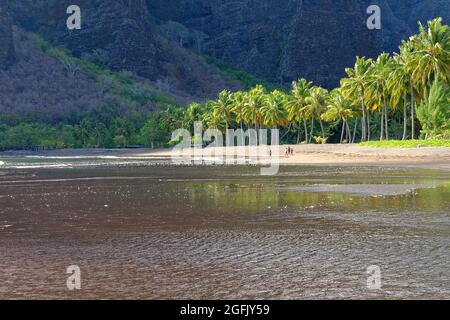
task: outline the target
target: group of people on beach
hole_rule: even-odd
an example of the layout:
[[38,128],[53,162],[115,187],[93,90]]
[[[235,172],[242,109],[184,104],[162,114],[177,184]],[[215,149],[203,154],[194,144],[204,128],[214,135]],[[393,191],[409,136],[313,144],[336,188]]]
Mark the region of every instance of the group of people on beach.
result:
[[285,155],[287,158],[291,156],[294,156],[294,149],[291,147],[287,147],[285,150]]
[[[291,156],[294,156],[294,149],[291,147],[287,147],[285,150],[285,157],[287,157],[287,158]],[[272,151],[270,148],[268,152],[269,157],[272,157],[273,153],[272,155]]]

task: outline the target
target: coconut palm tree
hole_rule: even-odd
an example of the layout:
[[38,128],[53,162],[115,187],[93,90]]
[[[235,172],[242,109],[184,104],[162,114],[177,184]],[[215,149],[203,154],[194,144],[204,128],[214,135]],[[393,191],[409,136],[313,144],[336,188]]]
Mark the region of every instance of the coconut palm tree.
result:
[[182,127],[183,127],[183,125],[185,114],[184,110],[182,108],[171,105],[161,112],[158,118],[159,118],[159,124],[161,128],[167,132],[172,132]]
[[306,108],[311,116],[311,124],[310,141],[313,135],[314,125],[314,120],[318,120],[320,124],[321,130],[321,137],[325,140],[325,133],[323,123],[321,116],[325,110],[327,106],[327,100],[328,92],[326,89],[319,87],[312,87],[310,95],[305,100],[306,104]]
[[392,62],[388,53],[382,53],[377,59],[376,61],[373,61],[368,71],[367,94],[369,96],[376,106],[381,106],[381,125],[380,140],[389,139],[388,128],[388,107],[387,102],[389,98],[389,95],[387,83],[392,71]]
[[431,87],[432,82],[441,79],[447,82],[450,82],[450,26],[442,24],[442,18],[438,18],[428,22],[428,29],[419,22],[419,34],[411,39],[415,49],[415,53],[413,59],[415,66],[413,73],[413,77],[416,82],[428,87]]
[[387,85],[388,90],[390,93],[390,102],[393,107],[397,109],[401,102],[403,102],[403,133],[402,140],[407,140],[407,102],[408,104],[407,96],[410,92],[410,87],[411,77],[408,71],[407,66],[407,61],[405,55],[400,54],[394,54],[392,65],[392,71],[388,80]]
[[450,110],[449,106],[450,100],[450,86],[442,81],[435,81],[429,91],[427,88],[425,97],[420,106],[418,107],[417,112],[418,117],[422,125],[422,131],[425,135],[425,139],[433,137],[448,137],[450,130]]
[[212,114],[214,123],[218,129],[223,129],[227,130],[231,126],[232,122],[232,114],[231,114],[234,102],[232,93],[227,90],[223,90],[219,95],[218,100],[214,101],[212,105]]
[[92,128],[92,126],[90,122],[87,118],[84,118],[76,128],[77,133],[81,140],[83,144],[83,146],[86,146],[90,137]]
[[366,90],[368,78],[368,71],[372,61],[372,59],[367,59],[364,57],[357,57],[355,65],[353,69],[350,68],[346,69],[347,77],[341,80],[342,93],[346,99],[360,99],[361,104],[362,118],[362,141],[366,141],[367,137],[366,122],[366,106],[365,104]]
[[342,120],[342,128],[341,132],[340,143],[342,144],[344,140],[344,134],[346,140],[348,144],[351,140],[351,135],[350,128],[348,122],[349,118],[352,118],[354,114],[350,101],[345,99],[341,93],[340,89],[334,89],[329,96],[327,100],[328,105],[326,111],[321,115],[321,119],[327,122],[330,122],[338,120]]
[[403,41],[400,47],[400,55],[404,63],[405,72],[408,74],[409,78],[410,109],[411,123],[411,139],[415,139],[416,135],[415,125],[416,123],[416,117],[415,113],[416,105],[416,96],[419,96],[418,92],[420,91],[420,84],[416,82],[413,77],[414,70],[416,69],[416,61],[415,57],[416,51],[413,43],[414,41],[414,37],[411,37],[409,41]]
[[202,105],[201,105],[197,103],[191,103],[188,107],[185,112],[183,123],[183,127],[192,132],[193,132],[194,128],[194,123],[198,121],[202,121],[203,120],[204,112]]
[[285,126],[287,122],[287,113],[285,107],[287,100],[287,98],[285,94],[278,90],[274,90],[274,91],[265,96],[265,102],[261,108],[262,122],[263,125],[269,128],[277,128],[280,126]]
[[245,120],[245,116],[244,112],[245,106],[247,99],[246,93],[241,91],[240,91],[238,92],[237,92],[232,95],[233,105],[230,111],[234,114],[237,124],[238,122],[240,127],[243,131],[243,124]]
[[245,107],[243,111],[246,122],[255,126],[255,130],[259,128],[261,123],[261,114],[260,110],[264,104],[265,89],[261,85],[257,85],[256,87],[250,90],[246,96],[246,100]]
[[214,115],[213,114],[213,106],[216,102],[212,100],[208,100],[202,104],[201,107],[202,112],[200,115],[200,120],[205,127],[212,128],[218,128],[218,124],[215,123]]
[[[305,109],[306,103],[306,98],[310,96],[310,90],[312,86],[312,82],[308,82],[304,79],[300,79],[297,81],[292,82],[292,87],[291,94],[288,100],[286,109],[288,113],[288,117],[289,121],[293,122],[297,122],[299,124],[303,122],[304,129],[305,133],[305,141],[308,141],[308,136],[307,119],[308,121],[307,113]],[[298,143],[299,139],[298,137],[297,141]]]

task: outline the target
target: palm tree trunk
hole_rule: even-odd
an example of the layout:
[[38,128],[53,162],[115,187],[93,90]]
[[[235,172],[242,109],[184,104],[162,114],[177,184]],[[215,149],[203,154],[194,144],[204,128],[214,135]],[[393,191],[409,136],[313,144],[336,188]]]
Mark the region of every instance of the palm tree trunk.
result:
[[340,144],[344,143],[343,142],[344,136],[344,132],[346,127],[345,126],[346,122],[344,118],[343,120],[342,130],[341,133]]
[[353,136],[352,140],[352,144],[355,143],[356,139],[357,127],[358,122],[358,118],[355,118],[355,123]]
[[367,114],[367,140],[370,141],[371,139],[371,126],[370,124],[371,120],[370,111],[368,111]]
[[412,126],[411,131],[412,129],[411,138],[413,141],[415,138],[415,108],[414,103],[415,105],[414,99],[414,95],[412,82],[410,80],[410,85],[411,103],[411,122]]
[[346,121],[346,126],[347,130],[346,139],[348,144],[351,143],[352,137],[349,125],[349,121],[347,119]]
[[[242,131],[242,133],[244,132],[243,127],[243,122],[241,117],[240,123],[240,127]],[[242,138],[242,146],[245,146],[245,136],[243,133]]]
[[287,130],[283,136],[282,136],[280,140],[284,139],[289,133],[293,123],[293,121],[291,121],[288,128],[287,129]]
[[314,132],[314,117],[312,117],[311,122],[311,128],[310,135],[309,144],[311,144]]
[[403,110],[403,114],[404,120],[403,118],[404,125],[403,132],[403,136],[402,140],[406,140],[407,134],[407,102],[406,98],[407,100],[406,92],[403,97],[403,103],[404,101]]
[[381,115],[380,132],[380,141],[383,141],[384,139],[384,104],[383,107],[381,111]]
[[389,140],[388,125],[388,108],[385,97],[384,99],[384,111],[385,115],[384,113],[385,127],[385,132],[386,140]]
[[366,119],[365,108],[364,91],[361,91],[361,95],[362,109],[362,135],[361,140],[362,142],[366,141]]
[[305,118],[303,118],[303,121],[305,133],[305,140],[306,142],[310,141],[308,139],[308,134],[309,136],[308,132],[307,123]]
[[322,138],[325,139],[325,134],[322,120],[319,118],[320,125],[321,129]]
[[258,142],[258,145],[262,144],[261,143],[262,137],[260,135],[258,121],[257,117],[255,117],[255,129]]

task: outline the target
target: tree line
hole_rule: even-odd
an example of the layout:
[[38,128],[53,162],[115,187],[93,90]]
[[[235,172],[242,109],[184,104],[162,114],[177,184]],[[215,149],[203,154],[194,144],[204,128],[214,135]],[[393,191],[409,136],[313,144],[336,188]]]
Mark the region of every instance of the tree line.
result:
[[201,104],[193,103],[185,110],[184,127],[192,129],[194,121],[201,121],[205,126],[225,130],[229,128],[279,128],[284,130],[284,138],[289,137],[291,142],[316,143],[325,143],[331,139],[340,143],[353,143],[357,141],[400,139],[435,138],[450,139],[450,27],[442,24],[442,19],[438,18],[428,22],[427,26],[419,25],[419,33],[401,44],[399,52],[394,54],[382,53],[375,59],[357,57],[354,67],[346,69],[346,77],[342,79],[339,87],[330,91],[304,79],[294,81],[290,92],[279,90],[267,92],[263,86],[258,85],[250,90],[232,93],[226,90],[221,92],[217,100],[212,100]]

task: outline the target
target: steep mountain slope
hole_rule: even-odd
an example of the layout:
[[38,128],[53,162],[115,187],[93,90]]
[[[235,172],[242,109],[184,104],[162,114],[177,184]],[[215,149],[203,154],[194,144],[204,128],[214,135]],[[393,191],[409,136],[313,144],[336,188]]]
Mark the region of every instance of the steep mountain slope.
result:
[[77,2],[82,9],[82,30],[68,31],[66,25],[67,14],[65,9],[73,2],[68,0],[54,1],[35,1],[31,3],[25,0],[7,2],[15,25],[24,30],[36,32],[48,39],[55,45],[61,45],[69,49],[73,55],[96,64],[103,68],[119,72],[125,71],[148,80],[154,88],[162,94],[168,95],[180,102],[211,97],[225,87],[237,89],[238,84],[223,77],[217,68],[207,64],[203,59],[190,51],[179,47],[171,43],[159,34],[155,27],[150,24],[145,1],[127,0],[106,1],[100,0],[87,1],[83,0]]
[[33,36],[15,30],[15,63],[11,64],[0,71],[0,115],[2,119],[11,115],[32,116],[37,120],[53,121],[58,120],[72,110],[83,112],[94,108],[98,101],[97,94],[97,84],[95,79],[78,71],[76,75],[69,75],[61,62],[49,56],[34,46],[36,40]]
[[[82,8],[82,30],[68,31],[66,27],[66,7],[74,2],[67,0],[0,0],[0,111],[21,114],[49,110],[48,114],[61,115],[70,108],[78,110],[92,110],[105,103],[98,93],[102,88],[102,79],[87,73],[82,68],[75,78],[68,73],[66,61],[36,48],[33,33],[48,39],[54,47],[62,46],[68,49],[70,54],[81,60],[73,61],[94,63],[102,69],[127,74],[136,82],[145,84],[158,94],[168,96],[180,103],[212,97],[225,88],[234,90],[240,87],[239,83],[230,79],[214,66],[205,62],[203,55],[211,56],[274,83],[286,84],[299,77],[305,77],[327,87],[335,86],[344,73],[344,68],[353,65],[355,55],[375,56],[383,51],[394,51],[402,39],[416,31],[416,21],[443,15],[447,22],[450,14],[450,2],[446,0],[340,0],[258,0],[78,0],[77,4]],[[379,4],[382,9],[383,30],[371,30],[366,27],[368,4]],[[155,104],[140,107],[151,111]]]
[[[325,0],[288,0],[284,1],[272,0],[257,1],[251,0],[174,0],[169,2],[164,0],[147,0],[150,12],[170,34],[175,32],[174,28],[168,28],[176,23],[185,27],[187,31],[178,26],[179,36],[189,36],[192,40],[182,42],[186,45],[202,51],[271,81],[285,83],[302,76],[329,87],[337,84],[338,79],[343,75],[344,68],[353,65],[355,55],[375,56],[381,52],[395,50],[402,39],[416,31],[418,19],[424,21],[437,16],[450,17],[450,5],[449,1],[429,0],[343,0],[339,1]],[[366,26],[367,9],[370,4],[378,4],[382,10],[383,30],[368,30]]]
[[0,6],[0,64],[0,68],[5,69],[11,65],[15,60],[15,49],[13,40],[12,23],[9,13],[5,9]]

